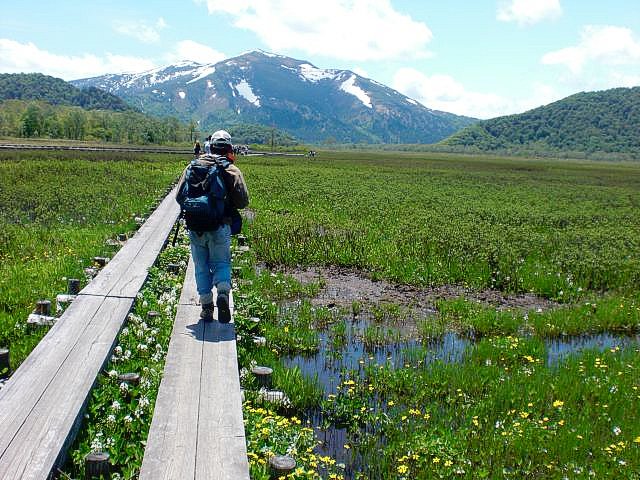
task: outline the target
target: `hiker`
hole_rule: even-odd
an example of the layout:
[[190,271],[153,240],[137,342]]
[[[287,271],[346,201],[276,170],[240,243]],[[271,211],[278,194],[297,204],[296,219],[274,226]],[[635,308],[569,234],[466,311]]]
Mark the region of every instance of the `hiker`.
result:
[[201,146],[199,142],[200,141],[196,141],[194,147],[194,155],[195,157],[199,157],[201,150]]
[[[230,134],[222,129],[210,135],[211,154],[195,158],[185,170],[178,184],[176,199],[181,206],[184,213],[190,240],[192,257],[195,265],[195,276],[197,289],[202,308],[200,318],[205,322],[213,321],[214,306],[212,289],[215,285],[217,292],[216,303],[219,323],[228,323],[231,319],[229,304],[229,295],[231,288],[231,235],[239,233],[241,226],[241,218],[238,210],[246,207],[249,202],[248,192],[241,172],[233,163],[234,157]],[[204,209],[209,213],[201,213]],[[206,202],[206,208],[201,208]]]
[[207,155],[211,154],[211,150],[210,145],[211,135],[208,135],[206,139],[204,145],[204,150],[206,155]]

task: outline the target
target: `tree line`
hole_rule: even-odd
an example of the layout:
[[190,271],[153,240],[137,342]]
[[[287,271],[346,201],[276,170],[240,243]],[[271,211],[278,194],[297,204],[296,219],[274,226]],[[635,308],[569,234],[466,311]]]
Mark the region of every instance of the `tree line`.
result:
[[5,137],[78,140],[108,142],[127,144],[176,144],[194,141],[199,136],[195,122],[183,123],[174,117],[156,118],[131,110],[124,111],[88,110],[75,106],[61,105],[52,105],[46,102],[34,100],[6,100],[0,103],[0,136]]

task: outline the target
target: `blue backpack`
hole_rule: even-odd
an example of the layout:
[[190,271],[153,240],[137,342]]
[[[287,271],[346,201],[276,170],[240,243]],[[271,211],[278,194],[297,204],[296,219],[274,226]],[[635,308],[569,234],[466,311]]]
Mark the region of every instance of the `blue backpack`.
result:
[[227,206],[227,190],[223,176],[224,170],[230,163],[225,159],[217,158],[212,166],[201,165],[194,159],[187,168],[184,185],[178,195],[178,202],[181,206],[188,229],[197,232],[213,231],[218,229],[224,222]]

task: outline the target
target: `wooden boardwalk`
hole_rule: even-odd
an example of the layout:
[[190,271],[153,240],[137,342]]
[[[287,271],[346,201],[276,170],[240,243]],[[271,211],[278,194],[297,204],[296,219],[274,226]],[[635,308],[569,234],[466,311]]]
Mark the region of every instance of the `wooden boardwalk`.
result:
[[134,236],[123,247],[91,283],[82,291],[0,391],[0,480],[25,479],[47,479],[64,458],[67,448],[73,440],[91,389],[98,375],[109,357],[119,332],[147,275],[148,270],[161,250],[179,214],[179,209],[172,191]]
[[157,399],[139,480],[250,480],[243,421],[234,327],[233,323],[223,325],[216,322],[205,323],[199,320],[200,307],[195,287],[193,262],[190,261],[178,307],[162,380]]

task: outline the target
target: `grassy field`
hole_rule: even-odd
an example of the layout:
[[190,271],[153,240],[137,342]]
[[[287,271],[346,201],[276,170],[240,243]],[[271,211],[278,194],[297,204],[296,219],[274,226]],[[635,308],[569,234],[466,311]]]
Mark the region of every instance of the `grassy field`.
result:
[[46,328],[29,329],[25,320],[39,299],[55,300],[56,293],[66,293],[66,278],[78,278],[87,283],[82,269],[91,265],[93,256],[112,256],[115,249],[104,242],[120,233],[133,232],[135,225],[134,217],[147,214],[150,205],[162,195],[169,184],[177,177],[188,158],[176,156],[161,156],[107,153],[27,152],[0,152],[0,345],[11,349],[12,368],[16,368],[46,332]]
[[[640,164],[627,164],[468,157],[421,154],[323,153],[315,159],[248,158],[240,163],[249,184],[255,218],[247,231],[257,259],[273,266],[319,264],[353,267],[374,278],[423,286],[457,284],[479,290],[494,289],[511,294],[529,292],[558,302],[558,308],[544,311],[499,310],[464,298],[436,302],[437,313],[419,327],[420,343],[402,343],[393,331],[394,306],[357,305],[345,310],[314,307],[303,299],[313,297],[314,286],[308,292],[285,277],[242,267],[237,323],[243,338],[255,334],[267,337],[266,347],[257,347],[250,341],[240,343],[241,362],[273,366],[275,385],[287,393],[299,415],[322,419],[316,427],[334,437],[334,452],[347,464],[341,475],[355,479],[507,478],[638,478],[640,470],[640,353],[637,342],[626,347],[597,345],[550,363],[547,356],[553,340],[596,333],[638,334],[640,324]],[[321,356],[319,375],[333,374],[334,392],[323,391],[314,377],[300,378],[300,371],[283,369],[284,359]],[[454,362],[430,358],[433,347],[451,330],[467,339],[462,357]],[[251,461],[255,478],[266,478],[261,450]],[[348,366],[351,342],[365,342],[365,350]],[[372,322],[364,332],[355,332],[353,319],[368,314]],[[376,325],[376,311],[385,310],[386,324]],[[257,326],[247,320],[255,314],[264,320]],[[318,478],[304,471],[294,478]]]
[[509,292],[532,292],[565,302],[580,297],[582,291],[603,291],[634,286],[640,282],[640,169],[638,164],[614,164],[521,160],[410,154],[353,154],[325,153],[314,159],[250,158],[241,162],[251,188],[253,209],[259,212],[252,227],[252,239],[261,259],[272,264],[333,264],[367,269],[373,276],[422,285],[454,283],[481,288],[490,287]]

